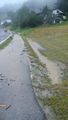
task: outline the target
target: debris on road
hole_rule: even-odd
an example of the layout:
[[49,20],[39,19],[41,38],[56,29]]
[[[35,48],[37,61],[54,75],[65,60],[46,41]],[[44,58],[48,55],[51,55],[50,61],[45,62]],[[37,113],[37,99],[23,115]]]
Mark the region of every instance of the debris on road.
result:
[[5,110],[8,110],[11,106],[12,105],[8,105]]
[[12,106],[10,105],[0,104],[0,108],[4,108],[6,110],[10,108]]

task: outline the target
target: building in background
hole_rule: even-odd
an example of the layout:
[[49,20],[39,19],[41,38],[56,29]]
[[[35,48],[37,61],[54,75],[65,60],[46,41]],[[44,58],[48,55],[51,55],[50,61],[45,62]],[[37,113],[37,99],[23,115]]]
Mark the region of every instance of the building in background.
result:
[[7,26],[11,24],[12,24],[12,20],[10,19],[5,19],[7,20],[2,20],[0,23],[1,26]]
[[57,10],[53,10],[52,13],[53,22],[54,24],[58,23],[62,23],[65,19],[66,21],[66,17],[63,12],[58,9]]

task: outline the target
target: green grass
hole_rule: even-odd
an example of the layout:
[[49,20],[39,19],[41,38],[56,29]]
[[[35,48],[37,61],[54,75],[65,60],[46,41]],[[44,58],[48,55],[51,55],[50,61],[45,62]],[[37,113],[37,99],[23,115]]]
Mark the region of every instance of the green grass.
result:
[[8,38],[5,42],[0,45],[0,50],[4,49],[6,47],[11,43],[12,39],[12,37]]
[[35,58],[37,58],[37,56],[31,47],[26,39],[24,38],[25,45],[28,50],[29,55]]
[[63,97],[57,96],[55,96],[51,98],[47,101],[49,101],[49,105],[52,106],[53,109],[56,114],[57,116],[58,114],[58,120],[68,120],[68,96],[61,96]]
[[43,98],[39,98],[43,105],[44,106],[49,105],[47,106],[51,106],[55,113],[57,117],[57,120],[68,120],[68,81],[64,81],[62,85],[54,86],[52,86],[52,89],[54,89],[55,95],[51,96],[53,97],[47,98],[49,97],[45,98],[47,97]]
[[50,59],[55,60],[56,60],[60,61],[64,63],[68,63],[68,24],[64,24],[66,23],[59,25],[54,26],[56,25],[51,26],[53,25],[47,27],[46,25],[46,27],[42,26],[31,29],[26,29],[22,31],[22,34],[26,37],[28,37],[42,45],[45,49],[45,51],[41,51],[42,53],[43,54]]

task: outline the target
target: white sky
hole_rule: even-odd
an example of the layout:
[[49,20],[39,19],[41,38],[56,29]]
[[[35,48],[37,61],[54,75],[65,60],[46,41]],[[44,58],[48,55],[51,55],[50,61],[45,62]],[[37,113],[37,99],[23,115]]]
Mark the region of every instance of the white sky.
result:
[[4,6],[2,5],[7,4],[13,3],[11,4],[18,3],[23,3],[28,0],[0,0],[0,6]]
[[22,3],[22,4],[26,1],[31,1],[32,4],[33,2],[36,3],[34,2],[38,3],[36,2],[46,3],[44,2],[49,3],[53,3],[51,2],[55,3],[53,2],[58,0],[0,0],[0,7],[4,5],[5,4],[11,4],[18,3]]

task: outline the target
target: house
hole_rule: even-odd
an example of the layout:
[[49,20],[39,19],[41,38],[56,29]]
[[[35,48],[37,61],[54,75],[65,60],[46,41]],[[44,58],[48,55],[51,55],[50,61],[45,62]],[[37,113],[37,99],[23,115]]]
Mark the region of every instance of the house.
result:
[[47,24],[47,23],[51,24],[62,23],[65,19],[66,21],[66,17],[62,11],[58,9],[51,11],[49,9],[46,13],[46,10],[44,14],[42,10],[37,11],[36,14],[42,18],[43,24]]
[[8,25],[12,23],[12,20],[8,19],[4,20],[2,20],[0,24],[1,26],[6,25]]
[[66,17],[63,12],[58,9],[54,10],[52,12],[53,23],[55,24],[58,23],[62,23],[62,21],[66,20]]

